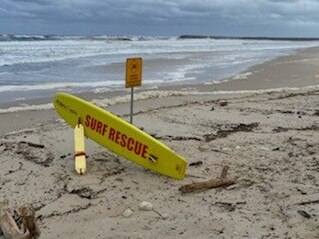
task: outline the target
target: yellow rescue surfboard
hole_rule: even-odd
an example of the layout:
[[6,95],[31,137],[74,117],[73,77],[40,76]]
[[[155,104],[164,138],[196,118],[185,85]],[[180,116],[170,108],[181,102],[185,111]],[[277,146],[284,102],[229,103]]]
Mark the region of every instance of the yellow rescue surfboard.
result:
[[75,127],[74,130],[74,145],[75,153],[74,157],[75,161],[75,169],[78,174],[82,174],[81,175],[86,173],[86,162],[85,145],[84,126],[80,123],[80,119],[78,123]]
[[144,167],[170,177],[180,179],[184,179],[187,164],[185,159],[176,153],[164,144],[154,138],[133,125],[103,109],[89,102],[69,94],[60,92],[56,94],[54,98],[54,106],[59,115],[69,124],[74,128],[80,121],[84,128],[84,135],[117,154]]

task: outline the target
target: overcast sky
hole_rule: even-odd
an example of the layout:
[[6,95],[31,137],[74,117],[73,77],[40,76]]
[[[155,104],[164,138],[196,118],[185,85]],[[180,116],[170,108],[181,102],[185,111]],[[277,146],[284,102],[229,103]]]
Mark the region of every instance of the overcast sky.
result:
[[47,34],[82,35],[162,35],[168,36],[186,34],[217,35],[248,36],[282,36],[305,37],[319,37],[319,0],[0,0],[0,34]]

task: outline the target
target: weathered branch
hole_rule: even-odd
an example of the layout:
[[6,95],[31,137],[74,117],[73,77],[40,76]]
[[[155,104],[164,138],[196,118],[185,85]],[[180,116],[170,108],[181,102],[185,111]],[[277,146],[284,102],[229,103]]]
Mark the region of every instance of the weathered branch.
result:
[[28,231],[29,229],[30,234],[32,237],[33,238],[38,238],[40,235],[40,231],[37,224],[34,212],[28,207],[26,206],[21,206],[17,211],[18,214],[22,219],[23,224]]
[[229,166],[225,166],[222,171],[220,178],[216,179],[211,179],[206,181],[193,183],[180,187],[179,190],[180,191],[183,193],[190,193],[196,191],[219,187],[226,187],[235,183],[235,181],[230,179],[227,179],[227,172],[229,168]]
[[18,226],[11,213],[9,213],[6,202],[0,202],[0,228],[3,234],[6,239],[30,239],[30,234],[29,230],[20,230]]

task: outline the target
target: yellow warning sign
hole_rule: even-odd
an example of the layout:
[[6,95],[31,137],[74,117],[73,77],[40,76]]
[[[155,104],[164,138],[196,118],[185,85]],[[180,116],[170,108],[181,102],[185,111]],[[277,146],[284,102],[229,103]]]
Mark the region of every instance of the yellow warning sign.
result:
[[128,58],[126,62],[126,85],[125,83],[126,88],[141,86],[142,74],[142,58]]

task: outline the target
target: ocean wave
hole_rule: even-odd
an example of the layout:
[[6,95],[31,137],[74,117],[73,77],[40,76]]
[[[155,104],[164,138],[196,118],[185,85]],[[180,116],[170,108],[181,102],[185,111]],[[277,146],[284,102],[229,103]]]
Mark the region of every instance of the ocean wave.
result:
[[[222,91],[204,92],[195,90],[183,90],[179,91],[167,90],[154,90],[144,91],[134,94],[135,101],[141,101],[145,100],[162,98],[173,97],[179,97],[193,95],[217,95],[240,94],[261,94],[275,92],[290,92],[301,91],[318,90],[319,86],[307,86],[305,87],[287,87],[270,89],[250,90],[228,91]],[[49,110],[53,109],[53,103],[45,103],[47,104],[31,105],[25,104],[18,106],[2,109],[0,107],[0,114],[5,113],[11,113],[25,111]],[[107,107],[113,105],[130,102],[131,97],[128,93],[127,95],[110,98],[102,99],[95,99],[91,100],[92,103],[100,107]]]
[[0,114],[3,113],[11,113],[25,111],[33,111],[44,110],[48,110],[53,109],[53,104],[51,103],[46,103],[48,104],[31,105],[27,105],[27,104],[19,106],[12,107],[5,109],[0,109]]
[[[0,35],[0,66],[9,66],[16,65],[55,62],[67,60],[79,60],[85,58],[103,58],[103,61],[113,62],[123,55],[128,56],[145,54],[155,56],[155,54],[166,54],[192,52],[196,53],[203,52],[219,52],[223,53],[228,52],[231,56],[239,52],[244,56],[248,56],[249,52],[254,51],[256,55],[259,52],[264,53],[271,50],[287,50],[318,45],[318,43],[281,43],[265,42],[261,41],[251,42],[249,46],[242,44],[246,42],[242,40],[213,40],[209,39],[189,40],[183,40],[182,45],[180,40],[175,37],[114,36],[65,36],[43,35]],[[253,55],[250,59],[254,59]]]
[[51,35],[13,35],[9,34],[11,35],[0,35],[0,41],[37,41],[54,40],[59,40],[59,37]]
[[49,36],[9,35],[0,35],[0,66],[9,66],[19,64],[28,64],[54,62],[68,60],[98,57],[106,57],[103,59],[114,59],[114,56],[119,55],[123,55],[157,53],[162,53],[167,51],[171,52],[181,51],[173,45],[171,47],[172,41],[164,38],[150,37],[108,36]]
[[178,39],[182,40],[187,39],[206,39],[225,40],[256,40],[283,41],[318,41],[319,39],[319,38],[309,37],[262,37],[256,36],[252,37],[242,36],[244,37],[234,36],[219,36],[199,35],[182,35],[177,38]]
[[[302,37],[298,38],[280,37],[240,37],[218,36],[192,35],[170,36],[139,36],[121,35],[117,36],[105,35],[52,35],[30,35],[8,34],[0,34],[0,42],[21,41],[45,41],[68,40],[87,40],[100,41],[98,40],[107,41],[142,41],[165,40],[208,40],[206,39],[215,40],[239,40],[250,41],[254,40],[261,41],[319,41],[319,38],[306,38]],[[248,44],[246,42],[242,44]]]
[[67,82],[51,83],[32,85],[8,85],[0,86],[0,93],[3,92],[20,92],[42,90],[53,90],[58,89],[77,88],[75,87],[82,88],[86,88],[107,87],[111,87],[122,86],[124,82],[118,81],[98,81],[96,82]]
[[55,35],[25,35],[5,34],[0,34],[0,42],[21,41],[46,41],[67,40],[92,40],[96,41],[100,40],[107,41],[142,41],[159,40],[163,40],[176,39],[176,37],[151,36],[117,36],[99,35],[77,36]]
[[[170,91],[172,90],[166,91],[152,90],[150,91],[145,91],[138,93],[134,95],[134,101],[140,101],[150,99],[155,99],[168,97],[175,96],[183,96],[189,93],[181,91]],[[101,107],[106,107],[108,106],[117,104],[130,102],[131,98],[131,95],[127,94],[129,95],[119,96],[114,98],[106,99],[95,99],[91,102]]]
[[[189,94],[189,92],[177,91],[164,91],[153,90],[149,91],[145,91],[141,92],[135,94],[134,99],[136,101],[158,98],[163,98],[173,96],[183,96]],[[44,104],[38,104],[40,105],[31,104],[33,105],[23,104],[19,106],[12,107],[5,109],[1,109],[0,107],[0,114],[3,113],[9,113],[25,111],[48,110],[53,109],[53,104],[51,103],[48,103]],[[114,98],[98,99],[93,99],[91,102],[96,105],[100,107],[105,107],[117,104],[130,102],[131,98],[130,94],[126,94],[128,95],[113,97]]]

